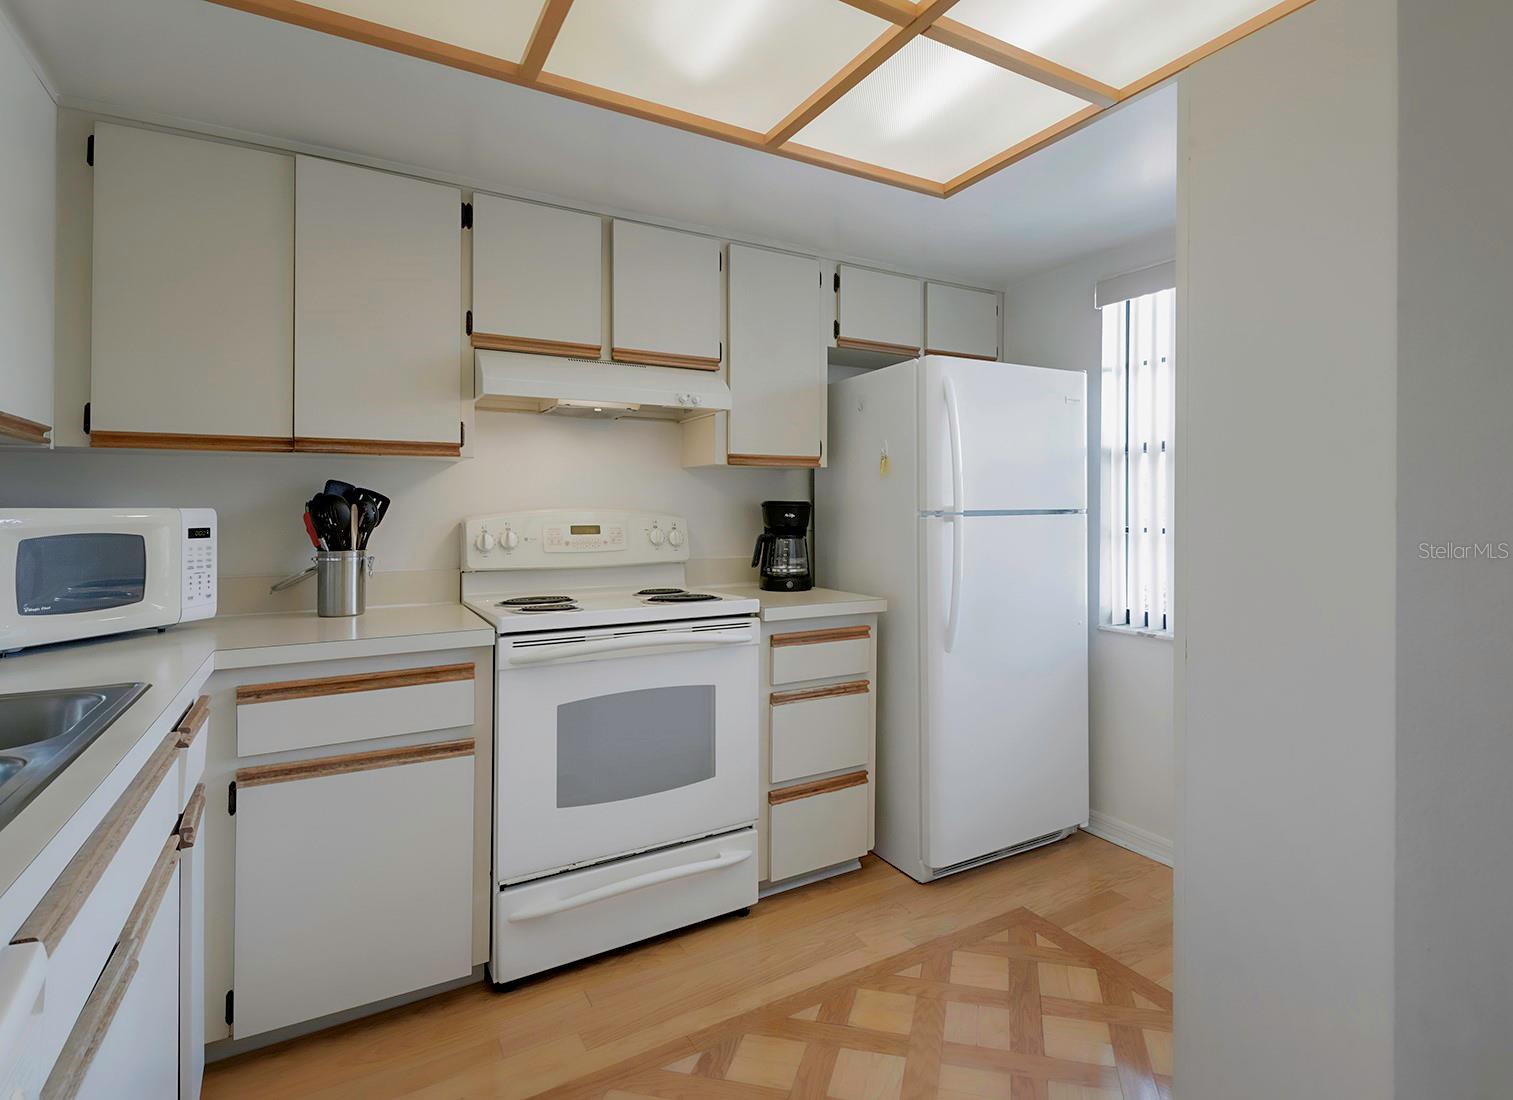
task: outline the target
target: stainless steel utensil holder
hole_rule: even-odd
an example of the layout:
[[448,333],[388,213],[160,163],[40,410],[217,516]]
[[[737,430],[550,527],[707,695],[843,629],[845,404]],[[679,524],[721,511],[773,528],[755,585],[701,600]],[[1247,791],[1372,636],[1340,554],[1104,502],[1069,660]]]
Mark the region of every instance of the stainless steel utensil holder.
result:
[[277,592],[295,585],[313,575],[317,581],[317,614],[321,617],[352,617],[364,614],[366,603],[366,579],[373,573],[374,557],[361,551],[321,551],[315,553],[311,567],[274,585],[269,591]]

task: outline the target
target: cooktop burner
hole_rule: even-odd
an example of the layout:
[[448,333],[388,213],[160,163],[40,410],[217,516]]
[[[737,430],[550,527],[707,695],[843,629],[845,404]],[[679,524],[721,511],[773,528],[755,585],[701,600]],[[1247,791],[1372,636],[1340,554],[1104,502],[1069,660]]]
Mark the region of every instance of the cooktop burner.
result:
[[677,591],[648,597],[648,602],[655,603],[671,603],[698,602],[718,600],[722,597],[713,594],[682,591]]
[[499,601],[497,606],[510,608],[529,607],[540,605],[570,605],[574,603],[574,597],[563,595],[531,595],[511,598]]
[[582,609],[575,603],[556,603],[554,604],[532,604],[520,606],[515,606],[508,609],[516,614],[531,614],[561,612],[577,611]]
[[660,588],[647,588],[636,591],[634,595],[638,597],[650,597],[683,594],[685,590],[681,588],[665,587]]

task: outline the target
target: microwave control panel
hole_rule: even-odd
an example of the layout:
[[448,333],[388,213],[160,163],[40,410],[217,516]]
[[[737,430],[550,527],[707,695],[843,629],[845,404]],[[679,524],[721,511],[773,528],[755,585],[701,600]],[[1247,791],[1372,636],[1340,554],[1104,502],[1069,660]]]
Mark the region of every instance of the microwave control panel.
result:
[[214,618],[217,601],[217,518],[213,509],[184,509],[180,511],[182,544],[182,584],[180,621]]

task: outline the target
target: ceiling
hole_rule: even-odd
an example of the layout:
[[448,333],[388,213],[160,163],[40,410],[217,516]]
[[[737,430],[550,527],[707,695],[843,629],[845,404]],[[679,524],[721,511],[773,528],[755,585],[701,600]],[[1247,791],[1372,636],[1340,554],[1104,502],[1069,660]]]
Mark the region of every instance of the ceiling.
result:
[[[999,286],[1094,251],[1169,230],[1175,218],[1176,90],[1169,85],[1129,98],[1073,134],[946,200],[676,128],[198,0],[0,0],[33,51],[61,104],[347,157],[480,188],[537,197],[986,286]],[[795,88],[838,56],[828,45],[781,52],[785,63],[769,68],[740,55],[752,38],[776,48],[764,31],[726,27],[736,54],[716,58],[717,34],[705,26],[701,59],[714,67],[701,106],[753,125],[791,99]],[[826,141],[853,157],[887,152],[879,133],[891,115],[918,109],[883,65],[875,96],[864,81],[805,126],[806,140]],[[553,66],[622,84],[637,94],[671,100],[687,91],[688,75],[628,62],[611,72],[595,61],[617,44],[633,57],[653,45],[631,45],[590,22],[575,30],[569,16],[551,53]],[[998,110],[961,108],[940,125],[921,125],[917,146],[927,156],[1006,135]],[[918,38],[893,60],[920,72],[938,71],[940,53],[962,56],[932,39]],[[521,49],[521,25],[500,21],[486,46],[502,53]],[[462,20],[469,6],[529,4],[535,20],[535,0],[453,0],[444,7]],[[835,0],[791,0],[801,8],[821,2],[845,13],[832,23],[875,18]],[[414,9],[406,0],[341,0],[349,6]],[[620,0],[577,0],[585,11],[637,8]],[[982,0],[993,5],[1023,6],[1032,0]],[[991,80],[1024,79],[995,68]]]

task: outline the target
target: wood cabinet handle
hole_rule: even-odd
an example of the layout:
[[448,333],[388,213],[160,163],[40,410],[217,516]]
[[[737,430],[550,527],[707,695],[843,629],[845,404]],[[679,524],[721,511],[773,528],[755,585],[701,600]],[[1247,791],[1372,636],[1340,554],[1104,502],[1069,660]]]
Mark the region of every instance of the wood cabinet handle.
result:
[[322,757],[303,761],[255,766],[239,769],[234,775],[238,789],[427,762],[475,754],[474,739],[464,739],[358,753]]
[[870,626],[856,626],[779,634],[775,634],[770,637],[770,645],[775,648],[797,645],[818,644],[841,641],[865,639],[870,637]]
[[236,688],[237,706],[252,704],[450,682],[475,679],[475,667],[471,662],[450,665],[394,670],[329,677],[245,685]]
[[175,730],[178,735],[177,744],[179,748],[189,748],[208,720],[210,712],[210,696],[200,695],[181,719]]
[[19,928],[11,942],[41,942],[52,956],[116,854],[176,761],[179,734],[173,730],[161,743]]
[[205,786],[200,782],[196,787],[187,801],[177,830],[178,840],[178,849],[183,850],[192,848],[195,843],[206,805]]
[[830,793],[866,784],[868,780],[867,770],[859,770],[853,772],[769,791],[768,800],[770,805],[775,806],[787,802]]
[[859,680],[815,688],[770,693],[769,705],[776,706],[820,699],[868,693],[870,689],[870,680]]

